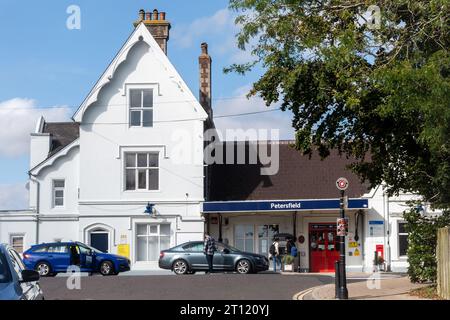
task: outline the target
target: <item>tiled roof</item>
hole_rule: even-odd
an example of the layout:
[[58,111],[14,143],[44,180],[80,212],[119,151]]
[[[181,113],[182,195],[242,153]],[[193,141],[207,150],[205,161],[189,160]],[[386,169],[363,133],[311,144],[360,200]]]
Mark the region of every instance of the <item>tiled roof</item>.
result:
[[74,141],[79,138],[79,124],[72,122],[68,122],[64,123],[44,123],[43,133],[47,133],[51,134],[51,145],[48,157],[50,157]]
[[[346,177],[350,183],[346,193],[349,197],[357,198],[368,192],[368,184],[361,183],[358,177],[345,167],[355,161],[339,155],[337,151],[333,151],[329,157],[323,160],[315,153],[311,158],[302,155],[299,151],[295,150],[288,141],[279,141],[279,171],[275,175],[269,176],[260,175],[261,164],[259,160],[257,164],[246,164],[242,165],[236,164],[212,164],[210,175],[210,192],[209,201],[254,200],[308,199],[339,198],[339,192],[334,184],[339,177]],[[248,151],[248,143],[245,150]]]

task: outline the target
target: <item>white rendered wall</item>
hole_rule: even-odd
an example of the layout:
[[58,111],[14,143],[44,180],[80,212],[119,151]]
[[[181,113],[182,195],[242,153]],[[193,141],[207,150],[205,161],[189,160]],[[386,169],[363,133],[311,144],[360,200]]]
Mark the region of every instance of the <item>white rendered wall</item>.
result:
[[[190,200],[201,201],[203,197],[203,122],[199,120],[184,121],[188,119],[199,118],[199,113],[194,110],[192,103],[186,102],[187,97],[167,74],[161,62],[155,59],[147,45],[143,42],[131,50],[126,61],[118,68],[112,81],[102,89],[97,102],[89,108],[84,115],[81,127],[80,197],[81,201],[102,200],[116,201],[125,200],[132,200],[156,202],[161,201],[183,201]],[[160,191],[125,192],[123,153],[134,151],[160,151]],[[149,86],[154,89],[154,128],[130,128],[128,124],[128,90],[130,86],[144,87]],[[192,154],[186,158],[182,158],[181,164],[175,153],[181,147],[187,147],[183,150]]]

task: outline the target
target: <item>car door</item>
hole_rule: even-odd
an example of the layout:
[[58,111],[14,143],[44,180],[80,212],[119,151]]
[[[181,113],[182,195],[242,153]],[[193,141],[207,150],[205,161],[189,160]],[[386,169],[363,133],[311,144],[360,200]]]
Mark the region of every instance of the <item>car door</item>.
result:
[[80,244],[77,244],[78,250],[80,254],[80,267],[81,271],[83,271],[88,272],[93,271],[94,266],[93,261],[93,255],[92,250]]
[[67,269],[70,264],[70,255],[68,246],[65,244],[54,244],[48,246],[47,252],[49,260],[51,263],[54,271],[58,272],[63,271],[63,272],[67,270]]
[[[17,283],[21,287],[22,293],[22,299],[29,300],[34,300],[40,295],[40,291],[39,285],[35,282],[34,283],[30,282],[31,283]],[[8,250],[9,255],[13,268],[12,272],[14,272],[16,276],[14,281],[18,281],[22,279],[22,274],[21,276],[22,271],[26,269],[26,268],[17,252],[11,249]]]
[[184,251],[184,255],[186,259],[194,269],[207,269],[208,267],[206,256],[203,251],[203,243],[199,242],[195,242],[197,243],[192,243],[184,247],[183,246]]
[[222,244],[220,243],[216,243],[216,246],[217,250],[214,255],[213,262],[213,268],[216,270],[233,270],[234,266],[235,256],[231,250]]

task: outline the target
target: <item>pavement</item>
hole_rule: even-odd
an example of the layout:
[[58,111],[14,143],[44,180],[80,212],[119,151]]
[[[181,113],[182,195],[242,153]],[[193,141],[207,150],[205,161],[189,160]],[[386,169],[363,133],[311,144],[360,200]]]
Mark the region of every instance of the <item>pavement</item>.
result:
[[[347,285],[349,300],[429,300],[427,299],[409,295],[412,290],[427,286],[430,284],[417,284],[411,283],[408,277],[404,274],[380,273],[373,274],[350,274],[346,277],[349,281]],[[298,293],[292,298],[295,300],[335,300],[335,285],[332,283],[311,288]],[[360,280],[358,281],[351,281],[352,280]]]

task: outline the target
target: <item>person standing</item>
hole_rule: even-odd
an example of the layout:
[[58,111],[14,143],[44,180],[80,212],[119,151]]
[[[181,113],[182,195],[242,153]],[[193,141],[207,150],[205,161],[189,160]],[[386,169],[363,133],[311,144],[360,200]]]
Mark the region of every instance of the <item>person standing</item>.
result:
[[273,269],[275,273],[276,271],[276,266],[279,264],[281,264],[280,258],[279,243],[279,239],[277,238],[275,238],[269,250],[269,252],[273,261]]
[[214,252],[216,251],[215,240],[214,238],[207,234],[205,235],[204,246],[204,253],[206,257],[208,264],[208,270],[205,274],[209,274],[213,272],[213,262]]

